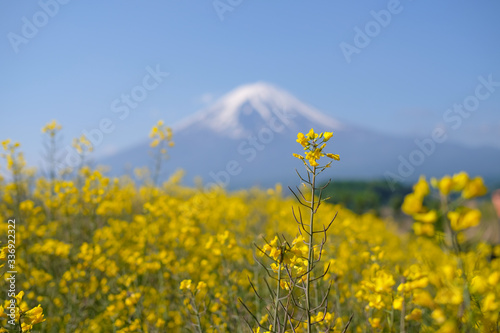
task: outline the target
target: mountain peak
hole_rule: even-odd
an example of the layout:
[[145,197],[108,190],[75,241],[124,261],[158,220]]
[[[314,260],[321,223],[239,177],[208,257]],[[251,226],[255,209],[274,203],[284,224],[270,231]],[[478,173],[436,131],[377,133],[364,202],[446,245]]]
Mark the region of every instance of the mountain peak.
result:
[[263,126],[278,114],[288,116],[299,125],[303,118],[333,129],[341,128],[340,123],[334,119],[325,115],[313,108],[303,103],[292,95],[284,90],[266,82],[257,82],[239,86],[217,100],[212,105],[188,118],[176,127],[177,131],[194,127],[194,129],[207,129],[232,138],[244,138],[257,128]]

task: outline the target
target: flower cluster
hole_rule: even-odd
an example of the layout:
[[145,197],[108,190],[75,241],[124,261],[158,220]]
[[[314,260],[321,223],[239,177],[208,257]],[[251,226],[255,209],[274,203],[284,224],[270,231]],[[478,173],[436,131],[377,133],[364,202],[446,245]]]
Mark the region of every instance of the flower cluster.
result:
[[431,185],[439,191],[440,199],[443,209],[439,212],[438,210],[428,208],[424,203],[424,199],[431,194],[431,188],[423,175],[414,186],[414,191],[405,197],[402,207],[403,212],[413,217],[414,221],[413,226],[415,234],[433,237],[436,231],[435,224],[438,221],[447,218],[452,231],[458,232],[478,225],[481,218],[481,212],[477,209],[463,206],[464,201],[485,195],[487,191],[482,178],[478,177],[471,179],[466,172],[461,172],[451,176],[446,175],[440,179],[432,178]]
[[63,127],[59,124],[58,124],[56,120],[52,120],[52,121],[44,126],[41,131],[43,133],[48,133],[50,137],[55,137],[58,131],[60,131],[62,128]]
[[73,139],[73,143],[72,144],[73,148],[77,151],[77,153],[81,155],[85,155],[93,151],[94,148],[92,144],[87,138],[85,135],[82,135],[78,138]]
[[[319,165],[318,161],[319,161],[321,157],[325,156],[333,160],[340,160],[339,155],[330,153],[323,153],[327,140],[328,142],[333,135],[332,132],[315,133],[312,128],[305,136],[303,133],[298,133],[297,138],[297,142],[303,146],[305,152],[305,156],[300,155],[294,153],[293,156],[300,159],[305,162],[306,159],[311,167],[318,167]],[[329,168],[331,161],[324,166]]]
[[[153,140],[150,145],[152,148],[157,147],[160,143],[165,142],[167,147],[172,147],[174,146],[174,142],[172,140],[173,133],[171,128],[165,125],[163,121],[159,120],[156,125],[152,128],[149,136],[153,139]],[[162,147],[163,151],[161,152],[166,153],[166,147]]]

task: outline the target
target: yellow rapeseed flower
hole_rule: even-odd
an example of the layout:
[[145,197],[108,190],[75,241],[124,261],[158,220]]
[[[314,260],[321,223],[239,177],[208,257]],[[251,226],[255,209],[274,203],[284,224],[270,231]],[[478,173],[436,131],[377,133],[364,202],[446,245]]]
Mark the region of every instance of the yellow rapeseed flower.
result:
[[405,320],[420,321],[422,318],[422,310],[418,308],[416,308],[412,310],[411,313],[405,316]]
[[472,293],[477,293],[481,294],[485,292],[487,290],[488,286],[488,281],[483,277],[479,275],[478,276],[474,276],[472,279],[470,289]]
[[452,211],[447,214],[449,220],[451,225],[452,229],[456,231],[460,231],[472,227],[477,226],[480,222],[481,217],[481,213],[478,209],[473,209],[463,208],[458,211]]
[[476,197],[485,195],[487,193],[487,189],[481,177],[476,177],[468,182],[465,186],[465,187],[462,193],[463,198],[468,199],[470,199]]
[[315,133],[313,129],[312,127],[306,136],[310,139],[308,140],[313,140],[319,137],[319,134]]
[[373,329],[374,328],[380,328],[381,326],[381,319],[379,318],[369,318],[369,322]]
[[433,178],[431,181],[433,185],[433,186],[437,187],[442,195],[447,196],[450,192],[451,191],[454,184],[453,179],[449,176],[447,175],[445,176],[439,180],[437,180]]
[[438,308],[432,312],[431,317],[439,324],[443,324],[446,320],[446,316],[442,309]]
[[448,320],[443,324],[437,332],[438,333],[458,333],[459,331],[454,320]]
[[15,297],[16,301],[16,303],[19,307],[21,303],[24,295],[25,294],[24,291],[20,291]]
[[180,290],[190,290],[192,285],[192,280],[188,279],[184,279],[186,280],[181,281],[180,286]]
[[[305,135],[302,133],[298,133],[296,141],[301,144],[306,152],[305,157],[301,155],[297,154],[293,154],[293,156],[302,160],[303,160],[306,165],[306,159],[309,165],[313,167],[318,167],[320,158],[325,156],[323,150],[326,146],[326,142],[332,137],[333,133],[331,132],[315,133],[313,128]],[[327,153],[326,156],[329,158],[336,160],[340,160],[339,155],[335,154]],[[328,162],[323,168],[330,167],[331,163],[332,162]]]
[[157,145],[161,142],[160,141],[159,139],[154,139],[150,144],[151,147],[153,148],[157,146],[159,146]]
[[438,217],[438,215],[436,211],[434,210],[432,210],[426,213],[417,214],[413,215],[413,218],[417,221],[428,223],[433,223],[437,221]]
[[53,137],[55,136],[56,132],[62,129],[62,125],[58,124],[56,120],[52,120],[51,122],[46,124],[42,129],[42,133],[49,133],[50,136]]
[[1,142],[1,143],[3,147],[4,150],[7,150],[8,148],[8,146],[11,141],[11,139],[7,139]]
[[496,297],[494,293],[491,292],[486,295],[486,296],[483,300],[481,308],[484,312],[494,311],[498,311],[499,308],[500,310],[500,303],[496,301]]
[[24,313],[25,323],[28,325],[34,325],[45,321],[47,319],[44,319],[43,309],[40,304],[38,306]]
[[307,139],[303,133],[299,133],[298,132],[297,139],[296,141],[304,147],[306,147],[308,144],[308,137]]
[[401,208],[404,213],[408,215],[412,215],[416,214],[420,212],[422,208],[422,205],[423,197],[415,193],[411,193],[405,196],[405,197]]
[[337,154],[327,153],[326,156],[332,159],[334,159],[338,161],[340,160],[340,156]]
[[467,173],[462,171],[463,172],[458,173],[453,175],[453,191],[462,191],[465,187],[469,181],[469,177]]
[[425,176],[420,176],[420,177],[417,183],[413,186],[414,192],[416,194],[419,196],[424,197],[430,193],[430,190],[429,185],[426,180]]
[[415,235],[420,236],[424,236],[433,237],[435,233],[434,225],[429,223],[425,223],[415,222],[413,225],[413,229],[415,233]]
[[324,137],[324,142],[326,142],[333,136],[333,132],[324,132],[323,139]]
[[305,158],[301,155],[294,153],[293,152],[293,156],[302,160]]
[[397,310],[402,310],[403,302],[404,304],[404,299],[401,297],[396,297],[393,302],[393,308]]

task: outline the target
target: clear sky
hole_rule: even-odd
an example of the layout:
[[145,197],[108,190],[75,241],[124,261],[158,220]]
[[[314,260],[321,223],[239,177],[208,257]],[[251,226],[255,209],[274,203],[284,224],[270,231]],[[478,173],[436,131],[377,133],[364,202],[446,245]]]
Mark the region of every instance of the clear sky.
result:
[[[40,128],[53,118],[63,124],[65,143],[87,130],[98,127],[102,118],[111,118],[115,127],[98,148],[98,154],[110,153],[144,139],[152,125],[160,118],[169,124],[174,124],[238,85],[265,80],[287,90],[303,101],[342,121],[389,133],[428,136],[436,126],[441,126],[446,110],[474,95],[479,76],[500,82],[500,0],[454,0],[432,1],[415,0],[353,1],[346,0],[286,1],[226,0],[182,1],[178,0],[124,1],[111,0],[101,1],[65,0],[17,1],[9,0],[0,2],[0,139],[10,138],[20,141],[31,163],[37,163],[42,149]],[[500,146],[500,84],[487,96],[451,135],[454,140],[474,145]],[[140,100],[127,115],[117,109],[124,106],[121,96],[134,92]],[[156,80],[147,74],[156,71]]]

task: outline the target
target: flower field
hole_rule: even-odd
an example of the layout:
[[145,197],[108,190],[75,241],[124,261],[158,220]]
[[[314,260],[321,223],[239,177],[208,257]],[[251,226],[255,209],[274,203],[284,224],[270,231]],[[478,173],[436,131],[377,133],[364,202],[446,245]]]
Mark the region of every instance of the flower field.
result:
[[[314,182],[319,173],[331,173],[342,157],[328,151],[328,140],[335,140],[335,133],[316,133],[312,130],[306,134],[298,133],[297,149],[298,166],[305,184],[291,192],[280,185],[268,190],[256,189],[227,192],[219,188],[186,187],[181,185],[182,172],[177,172],[166,182],[156,185],[157,172],[139,184],[128,178],[107,178],[103,172],[84,165],[62,173],[50,168],[52,159],[48,157],[50,173],[45,177],[35,177],[34,171],[26,167],[18,144],[6,139],[2,144],[4,161],[0,186],[2,280],[0,284],[4,301],[0,309],[2,332],[371,332],[498,332],[500,305],[500,246],[483,242],[467,231],[481,223],[482,216],[474,203],[488,192],[482,180],[463,173],[430,180],[422,177],[403,203],[402,210],[414,220],[412,232],[402,233],[394,221],[385,221],[371,214],[357,215],[342,207],[321,201],[321,186]],[[153,148],[158,150],[158,171],[168,149],[174,149],[171,131],[159,123],[152,132]],[[55,122],[44,128],[50,146],[60,129]],[[92,149],[84,137],[74,142],[83,156]]]

